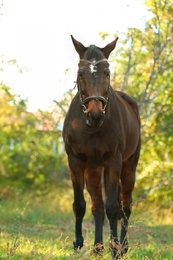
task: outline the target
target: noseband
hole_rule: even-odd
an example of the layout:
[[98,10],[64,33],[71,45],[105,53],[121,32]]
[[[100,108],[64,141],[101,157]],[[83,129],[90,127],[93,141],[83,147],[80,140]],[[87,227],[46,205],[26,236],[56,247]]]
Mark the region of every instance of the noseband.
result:
[[[87,97],[88,98],[83,99],[82,96],[82,91],[81,91],[79,79],[77,78],[78,89],[80,102],[81,105],[84,113],[87,113],[87,108],[85,104],[89,101],[94,100],[98,101],[98,100],[103,102],[104,106],[102,112],[104,115],[105,113],[105,111],[108,101],[110,89],[110,83],[108,86],[106,97],[105,99],[103,96],[95,96],[95,95]],[[107,61],[107,60],[108,59],[104,58],[98,61],[90,61],[85,59],[81,59],[79,60],[90,64],[93,65],[93,68],[96,69],[98,68],[95,66],[102,62]]]

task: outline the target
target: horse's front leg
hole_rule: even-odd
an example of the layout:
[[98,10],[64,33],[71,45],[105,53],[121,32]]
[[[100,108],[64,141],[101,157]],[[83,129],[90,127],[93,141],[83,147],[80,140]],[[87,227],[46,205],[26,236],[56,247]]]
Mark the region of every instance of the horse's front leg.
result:
[[74,196],[73,208],[75,219],[75,239],[73,243],[74,244],[74,248],[75,250],[79,248],[79,249],[83,246],[83,242],[84,240],[82,234],[82,224],[83,218],[85,214],[86,206],[86,202],[85,202],[83,190],[84,190],[84,169],[80,162],[77,158],[69,156],[69,158],[68,156],[70,170],[72,183],[73,184]]
[[95,223],[95,234],[94,249],[94,253],[97,254],[101,254],[103,250],[103,233],[104,213],[104,205],[102,197],[102,193],[101,180],[103,168],[101,167],[92,167],[94,168],[87,169],[85,174],[86,184],[87,189],[91,197],[92,203],[92,212],[94,217]]
[[119,154],[113,159],[109,161],[109,163],[105,169],[105,186],[107,198],[106,201],[106,213],[109,220],[110,226],[110,233],[111,231],[110,238],[110,248],[112,256],[112,259],[118,259],[120,255],[120,245],[118,240],[117,223],[119,218],[120,220],[120,215],[119,194],[119,180],[121,172],[122,164],[121,155]]

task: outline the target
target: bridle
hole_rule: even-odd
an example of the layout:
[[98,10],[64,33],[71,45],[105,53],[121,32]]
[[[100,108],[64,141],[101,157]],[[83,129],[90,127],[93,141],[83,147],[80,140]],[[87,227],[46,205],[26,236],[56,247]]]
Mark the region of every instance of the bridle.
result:
[[[77,77],[77,82],[79,97],[80,102],[82,109],[84,113],[87,113],[87,109],[86,104],[88,101],[94,100],[98,101],[98,100],[102,101],[104,105],[103,108],[102,113],[105,114],[105,112],[107,105],[109,97],[110,89],[110,85],[109,83],[106,95],[106,98],[102,96],[95,96],[95,95],[87,97],[88,98],[83,99],[82,96],[82,91],[80,85],[79,77]],[[107,61],[107,60],[108,59],[104,58],[98,61],[90,61],[85,59],[81,59],[79,60],[90,64],[93,65],[94,69],[95,68],[97,67],[95,66],[102,62]]]

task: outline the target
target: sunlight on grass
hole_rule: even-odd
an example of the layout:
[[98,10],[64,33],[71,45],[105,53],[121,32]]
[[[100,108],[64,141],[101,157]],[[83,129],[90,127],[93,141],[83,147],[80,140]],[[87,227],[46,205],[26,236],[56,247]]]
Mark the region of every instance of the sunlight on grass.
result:
[[[86,190],[87,211],[83,225],[84,247],[78,252],[74,253],[73,249],[74,227],[74,218],[72,209],[73,193],[70,184],[65,183],[65,188],[63,185],[57,189],[53,189],[44,196],[37,196],[32,192],[16,199],[7,201],[3,200],[0,203],[1,218],[0,237],[0,259],[15,260],[35,259],[40,260],[57,259],[64,260],[87,259],[91,260],[96,258],[92,255],[94,236],[94,224],[90,209],[91,205],[89,196]],[[135,260],[145,260],[149,259],[160,260],[171,260],[173,253],[173,225],[166,225],[166,221],[161,223],[155,220],[157,209],[151,208],[149,211],[145,201],[139,201],[134,203],[132,216],[131,216],[128,235],[129,239],[129,253],[122,259]],[[109,242],[109,226],[106,218],[104,228],[104,245],[105,249],[102,258],[97,257],[97,259],[110,259]]]

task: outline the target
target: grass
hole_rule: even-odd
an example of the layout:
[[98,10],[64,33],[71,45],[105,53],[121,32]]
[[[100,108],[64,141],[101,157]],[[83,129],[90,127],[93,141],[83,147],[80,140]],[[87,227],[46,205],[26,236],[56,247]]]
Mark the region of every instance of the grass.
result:
[[[61,259],[59,260],[92,259],[96,259],[91,255],[94,236],[94,225],[92,217],[90,213],[90,199],[86,193],[87,203],[87,212],[84,219],[83,230],[85,240],[85,244],[81,251],[74,253],[72,243],[74,235],[74,219],[71,206],[73,198],[73,193],[71,189],[71,185],[66,181],[63,186],[55,188],[46,194],[41,196],[33,192],[23,195],[12,196],[0,201],[0,259],[15,260],[23,260],[27,259],[36,260]],[[167,220],[159,222],[156,222],[156,215],[160,213],[155,210],[157,209],[147,208],[146,203],[140,202],[134,204],[133,213],[131,217],[128,235],[130,244],[129,251],[123,259],[136,260],[146,260],[150,259],[157,260],[169,260],[173,259],[173,226],[171,222],[167,224]],[[104,230],[104,236],[105,248],[102,259],[110,259],[110,253],[108,248],[109,240],[109,227],[107,221],[105,221]]]

